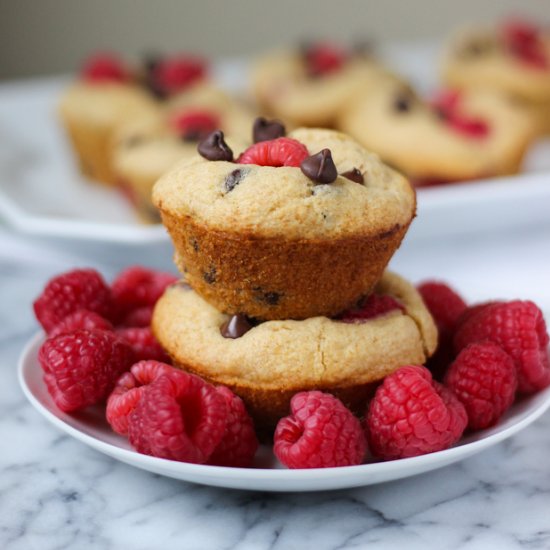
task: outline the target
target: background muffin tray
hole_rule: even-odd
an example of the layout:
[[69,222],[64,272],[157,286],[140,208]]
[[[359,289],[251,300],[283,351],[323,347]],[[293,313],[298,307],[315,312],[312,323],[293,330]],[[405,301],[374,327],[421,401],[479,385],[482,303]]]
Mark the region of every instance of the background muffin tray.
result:
[[[0,218],[20,232],[51,239],[137,245],[169,242],[162,226],[145,226],[139,223],[130,205],[116,190],[85,181],[79,174],[57,117],[56,107],[61,93],[71,78],[48,78],[0,85]],[[413,224],[407,238],[411,240],[453,234],[469,234],[544,223],[548,221],[548,205],[550,201],[550,139],[539,141],[528,154],[524,173],[517,176],[420,189],[418,193],[418,217]],[[381,54],[395,68],[413,81],[421,91],[428,91],[436,87],[437,48],[433,45],[401,45],[395,44],[382,49]],[[217,64],[213,78],[226,88],[241,91],[247,80],[247,60],[228,60]]]

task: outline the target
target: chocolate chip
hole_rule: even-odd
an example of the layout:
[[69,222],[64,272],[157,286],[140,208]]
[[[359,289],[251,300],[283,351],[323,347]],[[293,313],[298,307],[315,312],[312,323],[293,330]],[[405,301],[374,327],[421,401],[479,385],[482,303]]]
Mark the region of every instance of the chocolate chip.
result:
[[399,94],[395,99],[393,106],[396,111],[402,113],[409,112],[412,107],[412,97],[407,94]]
[[247,316],[241,314],[237,314],[232,316],[225,322],[221,325],[220,330],[221,335],[225,338],[235,339],[240,337],[253,328],[254,325],[251,323]]
[[282,297],[281,293],[272,291],[265,291],[260,287],[254,287],[253,289],[256,294],[255,298],[257,301],[265,303],[269,305],[277,305]]
[[224,184],[224,188],[227,193],[233,190],[242,180],[246,175],[247,171],[240,169],[234,169],[226,178]]
[[192,247],[195,252],[199,252],[200,248],[198,241],[194,238],[191,238],[189,241]]
[[344,177],[350,180],[360,184],[364,184],[364,177],[360,170],[356,169],[358,168],[354,168],[341,174]]
[[284,125],[280,122],[276,120],[268,120],[263,117],[259,117],[254,121],[253,130],[253,139],[254,143],[272,140],[286,135],[286,130]]
[[126,138],[123,142],[123,146],[128,149],[131,149],[137,146],[146,142],[146,138],[142,135],[137,134]]
[[308,157],[301,163],[300,167],[302,171],[307,177],[316,182],[323,184],[328,184],[334,182],[337,177],[337,170],[332,158],[331,151],[328,149],[324,149],[316,154]]
[[206,283],[211,284],[215,283],[217,274],[216,269],[214,266],[210,266],[209,271],[207,272],[203,272],[203,278]]
[[144,73],[143,80],[143,84],[156,99],[163,100],[168,96],[167,92],[157,81],[156,74],[156,70],[162,59],[161,55],[153,53],[149,53],[144,56],[143,61]]
[[180,135],[181,139],[186,143],[199,142],[209,136],[203,130],[196,128],[190,128]]
[[355,41],[352,46],[352,53],[357,56],[362,57],[369,57],[373,55],[374,49],[374,41],[372,40],[362,38]]
[[198,150],[199,154],[208,160],[215,161],[233,161],[233,153],[225,141],[223,132],[220,130],[216,130],[208,135],[205,139],[200,142],[198,146]]

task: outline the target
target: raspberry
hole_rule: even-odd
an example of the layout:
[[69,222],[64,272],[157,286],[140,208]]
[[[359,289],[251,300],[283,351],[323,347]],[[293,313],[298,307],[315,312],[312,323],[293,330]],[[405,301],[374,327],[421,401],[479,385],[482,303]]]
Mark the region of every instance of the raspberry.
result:
[[183,55],[159,61],[155,66],[152,73],[152,78],[156,87],[169,95],[179,92],[196,82],[205,78],[206,74],[206,63],[201,59]]
[[473,138],[484,138],[489,132],[489,125],[483,120],[471,117],[463,113],[460,108],[462,100],[460,92],[456,90],[442,90],[431,102],[432,106],[452,129]]
[[346,311],[339,316],[339,320],[346,323],[360,323],[396,310],[405,311],[403,305],[390,295],[381,295],[371,294],[360,306]]
[[222,439],[208,460],[208,464],[212,465],[236,467],[250,467],[253,459],[258,447],[258,441],[254,430],[254,426],[251,418],[247,412],[243,401],[230,390],[224,386],[220,386],[215,389],[225,400],[227,411],[227,425]]
[[325,44],[324,43],[311,45],[305,52],[305,57],[308,74],[313,77],[325,75],[340,70],[347,60],[346,52],[339,48],[331,44]]
[[82,309],[68,315],[51,330],[48,336],[51,337],[57,336],[61,334],[67,334],[81,329],[86,330],[93,330],[93,329],[110,331],[114,330],[113,325],[107,320],[96,313]]
[[511,356],[515,363],[518,379],[518,391],[522,393],[532,393],[550,385],[550,363],[548,355],[548,347],[549,339],[544,318],[542,312],[532,301],[517,301],[502,302],[487,306],[471,316],[459,326],[454,337],[454,345],[457,352],[471,343],[486,340],[496,343]]
[[503,303],[499,301],[489,301],[484,303],[475,304],[466,308],[460,315],[456,321],[455,330],[460,326],[479,312],[487,307],[499,303]]
[[262,166],[268,166],[279,167],[286,166],[299,167],[303,160],[309,156],[307,148],[301,143],[294,139],[285,137],[281,137],[273,140],[264,141],[254,144],[243,152],[240,156],[237,162],[241,164],[254,164]]
[[128,434],[130,442],[138,452],[168,459],[196,463],[206,462],[223,437],[226,428],[227,410],[224,398],[215,388],[198,377],[175,369],[172,373],[162,375],[145,388],[137,406],[128,418]]
[[157,361],[148,360],[150,361],[141,361],[135,364],[131,367],[130,372],[125,372],[118,380],[107,401],[106,413],[106,417],[113,430],[122,435],[126,435],[128,431],[128,416],[136,407],[147,385],[149,384],[164,374],[168,374],[174,371],[174,367]]
[[517,378],[515,366],[512,358],[497,345],[489,342],[471,344],[462,350],[449,368],[445,378],[445,384],[465,406],[468,417],[468,425],[470,429],[475,430],[483,429],[494,425],[502,415],[513,403],[517,385]]
[[369,406],[365,420],[365,426],[370,447],[374,454],[384,459],[393,459],[411,457],[446,449],[458,441],[467,425],[467,415],[464,407],[451,391],[433,380],[429,370],[421,366],[404,366],[385,378],[381,386],[379,386]]
[[316,468],[355,465],[362,463],[366,450],[366,441],[359,420],[334,396],[318,391],[298,392],[291,400],[291,415],[283,418],[278,422],[274,437],[274,451],[278,459],[289,468]]
[[151,323],[154,307],[152,306],[143,306],[137,308],[130,311],[119,321],[118,326],[121,327],[149,327]]
[[130,368],[135,359],[130,347],[112,332],[96,330],[78,330],[68,334],[59,335],[45,341],[39,352],[39,361],[44,372],[44,379],[48,390],[57,406],[65,412],[74,411],[96,403],[106,398],[121,374]]
[[123,317],[132,310],[146,306],[152,307],[163,293],[167,286],[176,282],[178,278],[171,274],[157,271],[138,266],[132,266],[119,273],[112,285],[112,293],[119,315]]
[[149,327],[132,327],[128,328],[121,328],[116,331],[119,336],[133,348],[136,360],[154,360],[168,363],[172,362],[169,357],[158,342]]
[[203,139],[212,132],[220,127],[220,121],[219,116],[212,112],[201,110],[191,110],[175,115],[172,120],[172,124],[179,135],[186,140],[193,141],[199,141]]
[[62,274],[50,280],[47,284],[42,293],[33,304],[35,315],[46,332],[51,330],[68,315],[79,310],[84,309],[94,312],[108,319],[112,319],[113,309],[113,302],[110,290],[99,273],[92,269],[79,269]]
[[537,27],[527,22],[518,20],[511,20],[504,25],[502,31],[502,35],[504,43],[508,50],[519,59],[535,68],[546,69],[549,67],[549,61],[544,49],[544,45]]
[[435,379],[441,380],[447,368],[451,362],[454,356],[452,344],[452,339],[457,321],[462,313],[466,310],[466,304],[459,294],[450,287],[444,283],[436,281],[425,281],[418,286],[418,290],[422,297],[426,306],[434,319],[438,329],[438,346],[436,352],[428,361],[427,366],[431,371]]
[[130,76],[122,61],[116,56],[110,53],[101,53],[92,57],[85,62],[82,73],[83,78],[88,81],[95,82],[115,81],[122,82],[129,80]]

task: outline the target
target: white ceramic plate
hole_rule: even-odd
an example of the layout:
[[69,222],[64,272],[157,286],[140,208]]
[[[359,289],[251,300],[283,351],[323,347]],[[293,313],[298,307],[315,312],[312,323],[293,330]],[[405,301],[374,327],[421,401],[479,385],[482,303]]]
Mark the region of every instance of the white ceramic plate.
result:
[[509,437],[523,429],[543,414],[550,406],[550,388],[514,405],[497,426],[463,439],[459,445],[447,450],[413,458],[348,467],[305,470],[285,470],[276,461],[267,447],[260,449],[254,468],[246,469],[198,465],[166,460],[139,454],[133,451],[125,439],[111,431],[105,420],[101,407],[92,407],[80,414],[68,415],[58,410],[47,392],[37,358],[38,349],[43,341],[43,334],[37,334],[23,350],[18,367],[19,381],[25,395],[41,415],[58,428],[96,450],[132,466],[162,475],[186,481],[219,487],[280,492],[313,491],[359,487],[412,476],[446,466],[475,454]]

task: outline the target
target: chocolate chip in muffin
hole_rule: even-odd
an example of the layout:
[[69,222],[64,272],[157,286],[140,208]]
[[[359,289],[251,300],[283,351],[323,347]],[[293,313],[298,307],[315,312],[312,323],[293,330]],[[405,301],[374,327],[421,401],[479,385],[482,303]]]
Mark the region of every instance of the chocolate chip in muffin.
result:
[[198,150],[199,154],[208,160],[215,161],[233,161],[233,153],[225,141],[223,132],[220,130],[216,130],[208,135],[205,139],[200,142],[198,146]]
[[227,176],[224,182],[224,188],[227,193],[231,192],[242,180],[246,176],[248,172],[247,170],[239,169],[235,169]]
[[249,318],[243,314],[237,314],[232,316],[225,322],[221,325],[220,330],[221,335],[225,338],[229,338],[234,339],[238,338],[242,336],[254,327],[254,326]]
[[364,184],[364,177],[360,170],[356,168],[354,168],[341,174],[344,177],[350,180],[360,184]]
[[257,301],[265,303],[269,305],[278,305],[281,298],[281,294],[277,292],[271,291],[265,291],[260,287],[254,287],[253,289],[256,294],[255,298]]
[[157,100],[165,100],[168,94],[166,90],[157,82],[156,74],[156,69],[161,62],[163,57],[157,53],[148,53],[143,56],[143,69],[142,84]]
[[254,143],[272,140],[286,135],[286,130],[284,125],[277,120],[268,120],[262,116],[255,119],[253,126],[253,139]]
[[125,139],[124,140],[122,144],[124,148],[129,149],[131,149],[146,142],[147,140],[145,136],[139,134],[135,134],[135,135],[130,136]]
[[401,93],[396,96],[393,105],[394,110],[400,113],[405,113],[411,111],[413,101],[411,96],[405,93]]
[[461,46],[458,53],[464,57],[476,57],[488,54],[490,52],[495,49],[495,44],[492,39],[488,38],[477,37],[472,39]]
[[215,267],[214,266],[210,266],[209,271],[205,272],[203,272],[203,280],[209,284],[213,284],[216,282],[216,278],[217,272]]
[[196,238],[190,238],[189,242],[195,252],[199,252],[200,248],[199,244]]
[[338,175],[336,167],[332,158],[331,151],[328,149],[323,149],[317,154],[310,156],[303,160],[300,166],[301,169],[304,174],[313,181],[320,184],[329,184],[335,181]]
[[364,38],[359,38],[353,42],[351,49],[352,54],[359,57],[372,57],[374,53],[375,48],[375,44],[373,40]]

